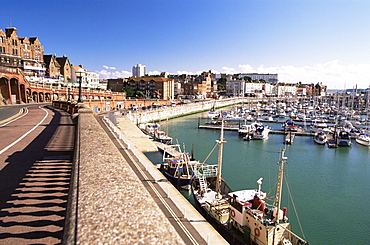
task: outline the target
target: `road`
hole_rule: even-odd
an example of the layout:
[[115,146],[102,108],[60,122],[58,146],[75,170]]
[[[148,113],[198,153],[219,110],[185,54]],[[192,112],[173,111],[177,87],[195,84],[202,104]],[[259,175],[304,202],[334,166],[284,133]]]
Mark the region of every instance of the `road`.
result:
[[5,109],[1,107],[0,131],[0,244],[57,244],[61,243],[69,185],[74,142],[74,127],[70,115],[65,112],[55,109],[46,104],[27,106],[23,114],[12,120],[4,123],[4,117],[8,117],[19,111],[20,107],[10,107],[14,111],[4,116]]

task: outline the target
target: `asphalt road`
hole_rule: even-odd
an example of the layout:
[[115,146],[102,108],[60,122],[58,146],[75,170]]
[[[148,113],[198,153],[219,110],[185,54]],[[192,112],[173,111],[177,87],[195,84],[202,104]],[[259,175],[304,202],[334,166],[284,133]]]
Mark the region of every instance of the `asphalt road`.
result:
[[[65,112],[55,109],[44,104],[27,106],[25,112],[17,118],[5,123],[0,122],[0,244],[60,244],[63,233],[66,203],[68,194],[74,143],[74,127],[70,115]],[[0,108],[0,121],[7,117],[18,113],[22,105]]]

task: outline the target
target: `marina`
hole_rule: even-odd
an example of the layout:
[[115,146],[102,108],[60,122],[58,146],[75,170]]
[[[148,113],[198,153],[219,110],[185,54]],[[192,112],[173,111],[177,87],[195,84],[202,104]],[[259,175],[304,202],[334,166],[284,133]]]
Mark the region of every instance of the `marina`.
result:
[[[239,137],[237,129],[229,130],[225,126],[225,139],[228,143],[224,147],[224,154],[223,177],[232,190],[240,190],[250,186],[254,186],[256,178],[264,176],[264,184],[267,189],[272,186],[272,179],[276,177],[275,164],[278,153],[282,148],[286,149],[288,176],[293,187],[294,199],[299,215],[299,220],[294,217],[291,206],[287,203],[290,221],[294,232],[303,237],[311,244],[367,244],[370,228],[359,223],[366,223],[369,217],[365,209],[366,204],[370,201],[368,196],[362,194],[370,191],[370,186],[367,180],[370,172],[368,161],[369,148],[355,143],[354,139],[351,147],[330,148],[317,144],[313,141],[313,134],[301,136],[295,132],[294,144],[284,144],[286,136],[272,133],[279,127],[277,123],[271,123],[272,130],[268,139],[256,141],[244,141]],[[194,158],[201,161],[205,159],[214,142],[219,136],[219,130],[214,128],[208,130],[198,127],[200,118],[207,118],[207,112],[206,112],[168,120],[168,134],[175,140],[184,144],[189,149],[183,149],[189,152],[190,147],[194,145]],[[350,209],[338,215],[339,210],[343,205],[343,200],[355,200],[360,206],[360,212]],[[161,160],[161,156],[154,153],[148,157],[157,165]],[[188,197],[190,201],[194,203],[192,196],[183,190],[184,195]],[[207,161],[216,163],[217,159],[212,158]],[[299,231],[301,226],[304,233]],[[283,196],[289,195],[285,192]]]

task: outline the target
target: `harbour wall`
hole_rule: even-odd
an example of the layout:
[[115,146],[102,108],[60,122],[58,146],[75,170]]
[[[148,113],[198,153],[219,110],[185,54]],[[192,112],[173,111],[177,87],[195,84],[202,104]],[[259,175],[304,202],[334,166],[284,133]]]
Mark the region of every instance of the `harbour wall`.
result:
[[[190,114],[195,113],[202,111],[210,110],[214,106],[217,108],[239,103],[244,103],[247,101],[242,98],[229,98],[231,99],[207,100],[196,103],[183,104],[179,105],[166,107],[165,109],[155,110],[148,110],[143,112],[135,111],[130,111],[126,116],[133,122],[137,124],[144,123],[152,121],[164,120]],[[254,99],[247,102],[250,103],[256,103],[262,100],[260,99]]]

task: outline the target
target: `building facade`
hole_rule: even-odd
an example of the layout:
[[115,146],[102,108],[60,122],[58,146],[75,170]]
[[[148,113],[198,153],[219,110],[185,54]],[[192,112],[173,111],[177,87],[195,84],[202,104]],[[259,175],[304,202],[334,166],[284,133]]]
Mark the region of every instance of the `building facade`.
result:
[[28,38],[24,37],[17,37],[17,29],[13,27],[5,28],[5,32],[0,29],[0,66],[16,69],[18,68],[22,70],[25,75],[35,76],[39,76],[44,74],[45,70],[43,56],[44,49],[37,37],[32,37]]
[[278,81],[278,74],[266,74],[248,73],[240,73],[242,74],[237,74],[237,77],[240,79],[244,77],[250,77],[252,81],[256,80],[258,81],[263,80],[271,84],[276,84]]
[[167,100],[173,100],[174,98],[174,86],[175,84],[174,79],[161,77],[132,77],[128,79],[128,84],[135,92],[139,91],[143,93],[146,98],[155,98]]

